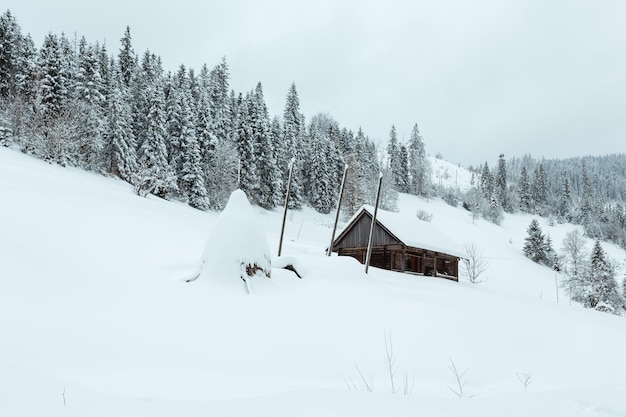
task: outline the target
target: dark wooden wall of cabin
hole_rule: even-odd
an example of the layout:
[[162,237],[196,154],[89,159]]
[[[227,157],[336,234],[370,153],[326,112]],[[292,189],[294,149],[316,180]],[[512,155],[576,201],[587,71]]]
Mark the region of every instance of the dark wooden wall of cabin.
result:
[[[363,212],[351,229],[334,245],[334,250],[345,248],[350,248],[367,247],[368,243],[371,225],[371,217],[368,212]],[[373,235],[373,246],[381,246],[401,243],[377,223]]]

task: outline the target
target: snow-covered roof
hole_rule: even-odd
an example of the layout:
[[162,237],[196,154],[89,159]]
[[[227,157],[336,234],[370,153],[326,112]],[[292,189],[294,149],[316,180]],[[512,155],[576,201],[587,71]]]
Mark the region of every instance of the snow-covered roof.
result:
[[[426,221],[419,220],[417,217],[411,217],[399,213],[395,213],[379,209],[377,213],[377,223],[386,229],[402,242],[406,245],[459,257],[465,259],[466,255],[459,245],[432,224]],[[342,235],[361,214],[364,210],[372,216],[375,208],[364,204],[351,218],[346,224],[338,236],[341,237]]]

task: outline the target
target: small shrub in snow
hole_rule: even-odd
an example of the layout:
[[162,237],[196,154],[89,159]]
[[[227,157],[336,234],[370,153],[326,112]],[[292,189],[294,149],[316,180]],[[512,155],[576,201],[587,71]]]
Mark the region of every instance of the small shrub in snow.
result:
[[529,385],[535,380],[535,376],[531,369],[530,371],[516,373],[516,376],[519,382],[523,385],[525,390],[527,390]]
[[487,269],[489,262],[483,255],[483,251],[477,247],[477,245],[473,243],[469,243],[465,248],[466,257],[462,259],[465,274],[471,283],[479,283],[479,276]]
[[432,214],[422,209],[418,209],[416,215],[418,219],[423,221],[430,222],[432,219]]
[[442,197],[445,202],[449,205],[453,207],[457,207],[459,203],[460,200],[459,193],[458,189],[450,188],[448,188],[443,191]]

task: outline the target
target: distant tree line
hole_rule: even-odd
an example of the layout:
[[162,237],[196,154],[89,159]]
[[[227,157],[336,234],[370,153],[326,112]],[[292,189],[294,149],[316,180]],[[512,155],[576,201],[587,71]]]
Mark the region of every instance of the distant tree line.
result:
[[538,160],[528,156],[506,160],[501,154],[494,170],[490,169],[487,161],[476,168],[470,168],[473,172],[470,189],[463,192],[457,189],[437,190],[438,194],[452,205],[457,205],[461,199],[465,208],[472,212],[474,219],[481,217],[500,225],[505,213],[522,212],[546,217],[553,223],[572,223],[582,226],[586,236],[592,239],[613,242],[626,250],[626,154],[615,154],[605,156],[572,158],[561,160]]

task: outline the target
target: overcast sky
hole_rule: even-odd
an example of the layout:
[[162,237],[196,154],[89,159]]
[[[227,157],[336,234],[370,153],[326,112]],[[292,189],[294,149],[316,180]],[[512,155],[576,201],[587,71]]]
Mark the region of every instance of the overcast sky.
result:
[[386,144],[392,124],[396,126],[400,139],[408,140],[413,124],[418,123],[429,154],[441,153],[450,162],[476,165],[487,160],[493,165],[501,152],[508,157],[530,154],[550,158],[626,152],[626,1],[526,0],[457,0],[407,1],[276,0],[268,1],[242,0],[214,1],[168,0],[138,1],[4,0],[4,7],[12,11],[24,33],[30,33],[39,49],[47,32],[84,35],[89,42],[105,41],[110,52],[117,54],[126,25],[130,26],[133,45],[138,55],[149,49],[162,57],[166,70],[175,70],[181,63],[198,70],[205,61],[212,68],[225,55],[231,69],[231,88],[245,93],[261,81],[271,114],[281,114],[290,84],[295,81],[303,112],[309,118],[319,112],[329,113],[340,125],[356,131],[360,127],[372,138]]

